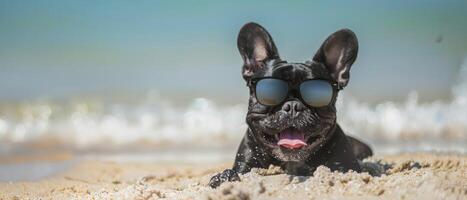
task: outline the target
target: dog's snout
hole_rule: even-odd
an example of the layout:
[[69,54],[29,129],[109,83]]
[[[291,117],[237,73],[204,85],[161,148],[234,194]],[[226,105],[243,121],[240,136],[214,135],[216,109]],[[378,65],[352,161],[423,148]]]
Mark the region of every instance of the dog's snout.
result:
[[282,109],[284,111],[288,114],[292,116],[293,117],[297,116],[300,112],[304,110],[304,106],[301,102],[293,100],[294,101],[288,101],[283,104]]

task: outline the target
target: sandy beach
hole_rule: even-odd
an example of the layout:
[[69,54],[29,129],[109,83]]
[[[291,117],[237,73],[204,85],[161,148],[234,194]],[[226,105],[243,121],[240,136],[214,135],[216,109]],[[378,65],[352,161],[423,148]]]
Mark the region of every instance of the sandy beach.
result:
[[373,177],[366,173],[360,173],[350,172],[346,173],[332,172],[326,167],[319,167],[311,177],[292,176],[283,174],[282,170],[272,166],[268,169],[255,169],[251,172],[241,176],[242,182],[225,183],[216,189],[209,188],[207,184],[211,176],[217,172],[229,167],[232,163],[224,162],[199,164],[183,163],[168,163],[129,161],[124,162],[108,161],[80,161],[70,168],[53,176],[35,181],[7,182],[0,183],[0,199],[174,199],[322,199],[467,199],[467,158],[466,154],[448,153],[406,153],[393,155],[375,156],[365,161],[369,163],[378,163],[385,167],[385,174],[379,177]]
[[[306,200],[358,200],[362,199],[403,200],[467,200],[467,19],[467,1],[389,1],[385,2],[359,1],[127,1],[22,1],[0,0],[0,200],[54,200],[58,199],[133,200],[159,199],[174,200]],[[235,162],[240,171],[256,166],[269,167],[238,175],[241,181],[225,183],[214,189],[209,186],[210,179],[217,174],[231,168]],[[359,169],[356,163],[361,164],[362,171],[336,172],[325,166],[312,165],[313,173],[300,173],[312,167],[295,164],[320,162],[334,169]],[[352,155],[362,158],[370,155],[370,147],[372,157],[356,161]],[[365,144],[345,139],[344,134]],[[287,168],[289,173],[277,166],[267,166],[271,163]]]

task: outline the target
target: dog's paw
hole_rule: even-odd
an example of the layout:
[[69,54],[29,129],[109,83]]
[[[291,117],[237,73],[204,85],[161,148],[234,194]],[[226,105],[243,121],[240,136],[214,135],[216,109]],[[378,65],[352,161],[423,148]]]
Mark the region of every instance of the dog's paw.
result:
[[233,182],[234,181],[240,181],[240,179],[236,171],[235,171],[231,169],[227,169],[220,173],[219,173],[212,177],[209,182],[209,186],[213,188],[217,188],[219,186],[223,183],[227,181]]

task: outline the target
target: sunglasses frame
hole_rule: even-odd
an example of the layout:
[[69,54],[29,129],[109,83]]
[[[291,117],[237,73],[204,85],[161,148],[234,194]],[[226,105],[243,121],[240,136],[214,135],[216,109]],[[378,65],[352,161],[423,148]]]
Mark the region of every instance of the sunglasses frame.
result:
[[[289,100],[290,92],[292,91],[296,91],[297,95],[297,97],[304,105],[315,108],[321,108],[329,106],[332,102],[334,102],[338,92],[342,89],[337,82],[330,81],[325,79],[316,78],[312,79],[306,79],[302,81],[297,85],[299,87],[296,87],[292,88],[290,82],[289,82],[285,80],[273,77],[262,77],[260,78],[254,78],[249,80],[247,85],[251,90],[252,88],[255,98],[257,99],[256,87],[258,82],[264,79],[273,79],[283,81],[287,83],[288,89],[287,93],[287,97],[282,100],[278,104],[274,105],[266,105],[262,103],[258,100],[258,101],[261,105],[268,106],[275,106],[280,105]],[[328,82],[331,86],[333,90],[331,101],[327,104],[323,106],[314,106],[307,104],[302,97],[302,95],[300,89],[301,84],[302,84],[307,81],[311,81],[312,80],[319,80]]]

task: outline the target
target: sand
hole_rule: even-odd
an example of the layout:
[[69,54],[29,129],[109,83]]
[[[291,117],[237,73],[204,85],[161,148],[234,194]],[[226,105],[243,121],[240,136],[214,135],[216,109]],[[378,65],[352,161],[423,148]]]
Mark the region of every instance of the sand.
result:
[[448,154],[424,153],[410,153],[393,155],[377,156],[368,159],[366,163],[379,163],[384,169],[386,174],[374,178],[367,173],[346,172],[348,173],[331,172],[328,168],[320,166],[311,177],[303,177],[286,175],[279,169],[272,166],[268,169],[255,169],[251,172],[240,176],[243,181],[223,184],[218,189],[212,189],[206,186],[211,176],[225,168],[229,167],[232,163],[217,163],[195,164],[138,162],[82,161],[67,171],[45,179],[36,181],[0,183],[0,199],[213,199],[237,199],[241,200],[254,199],[467,199],[467,156],[453,153]]

